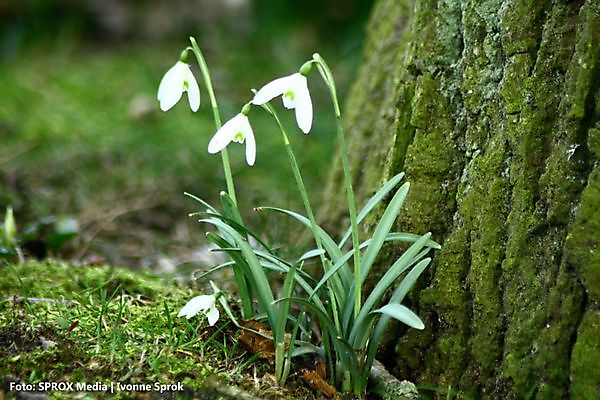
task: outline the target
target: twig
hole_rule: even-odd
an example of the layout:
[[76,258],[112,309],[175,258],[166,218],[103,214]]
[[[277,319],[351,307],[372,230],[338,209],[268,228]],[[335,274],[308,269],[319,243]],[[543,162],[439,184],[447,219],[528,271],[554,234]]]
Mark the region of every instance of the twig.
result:
[[385,400],[415,400],[419,399],[419,395],[415,385],[407,380],[401,381],[389,373],[380,361],[375,360],[371,369],[369,383],[370,385],[369,392],[378,396]]

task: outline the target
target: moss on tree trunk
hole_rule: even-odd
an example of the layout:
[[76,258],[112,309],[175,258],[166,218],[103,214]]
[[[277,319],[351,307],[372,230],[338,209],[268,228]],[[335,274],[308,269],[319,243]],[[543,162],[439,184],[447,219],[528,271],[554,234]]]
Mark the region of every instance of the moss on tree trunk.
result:
[[[420,291],[409,300],[427,324],[425,332],[405,331],[397,325],[386,345],[394,356],[386,360],[397,376],[486,397],[503,398],[600,398],[600,162],[600,4],[596,1],[435,1],[379,0],[371,16],[363,65],[346,108],[345,120],[359,205],[388,177],[404,169],[412,187],[397,229],[417,233],[431,231],[444,248],[435,258],[429,277],[423,277]],[[339,164],[331,172],[326,225],[335,230],[347,217],[340,213],[345,198],[332,194],[344,192]],[[393,249],[377,263],[382,272],[399,249]]]

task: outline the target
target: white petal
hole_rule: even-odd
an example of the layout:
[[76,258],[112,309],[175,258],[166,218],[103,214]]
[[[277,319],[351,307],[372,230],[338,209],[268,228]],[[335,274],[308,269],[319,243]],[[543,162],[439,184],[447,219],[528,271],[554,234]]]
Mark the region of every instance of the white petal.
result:
[[184,316],[189,319],[196,315],[198,312],[206,310],[214,306],[215,302],[214,296],[210,295],[201,295],[193,298],[182,308],[178,314],[178,318]]
[[312,103],[309,90],[308,89],[306,81],[306,78],[302,76],[304,79],[303,85],[298,87],[296,90],[296,95],[295,114],[297,123],[299,127],[305,134],[309,133],[312,126],[313,114],[313,110]]
[[188,82],[188,86],[187,91],[189,104],[192,111],[195,112],[199,109],[200,103],[200,91],[196,80],[194,76],[189,67],[186,64],[187,70],[187,76],[186,81]]
[[160,103],[160,107],[162,111],[166,111],[173,107],[178,102],[182,95],[183,91],[183,84],[185,77],[183,68],[188,66],[180,61],[179,61],[167,71],[160,82],[157,97]]
[[219,317],[219,310],[214,306],[210,308],[206,314],[208,321],[209,325],[212,326],[216,323]]
[[244,130],[246,148],[245,150],[246,160],[249,166],[253,166],[255,162],[256,156],[256,144],[254,134],[251,126],[249,122],[247,117],[245,117],[245,122],[246,126]]
[[268,83],[261,88],[255,95],[252,101],[252,103],[256,105],[260,105],[264,104],[274,98],[283,94],[292,87],[294,82],[295,74],[293,74],[288,76],[276,79]]
[[235,116],[228,121],[218,130],[210,141],[208,147],[208,152],[212,154],[217,153],[227,146],[232,140],[235,135],[242,129],[243,118],[248,119],[244,115],[240,113]]
[[[296,104],[296,98],[292,99],[284,94],[282,97],[283,103],[285,108],[287,109],[291,109],[295,108]],[[296,94],[294,91],[293,94],[294,98],[296,95]]]

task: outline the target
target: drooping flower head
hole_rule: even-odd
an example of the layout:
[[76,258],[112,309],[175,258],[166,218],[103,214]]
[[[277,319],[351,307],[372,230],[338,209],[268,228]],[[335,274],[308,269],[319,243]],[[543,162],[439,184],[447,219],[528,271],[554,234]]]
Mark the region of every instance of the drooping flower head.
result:
[[210,141],[208,147],[208,152],[214,154],[224,149],[229,143],[234,142],[242,144],[245,142],[246,146],[245,152],[247,164],[250,166],[254,165],[256,156],[256,144],[253,131],[248,119],[247,115],[249,108],[247,104],[240,113],[235,116],[225,123],[215,134]]
[[192,298],[179,312],[177,317],[181,317],[185,316],[188,320],[201,312],[206,315],[209,325],[212,326],[216,323],[220,315],[219,311],[216,307],[216,297],[217,291],[212,295],[202,295]]
[[254,96],[252,103],[256,105],[261,105],[266,103],[277,96],[281,96],[283,101],[284,106],[288,109],[295,109],[295,115],[298,126],[305,134],[309,133],[312,125],[313,113],[312,102],[308,88],[306,76],[299,72],[291,75],[279,78],[272,81],[263,86]]
[[198,110],[200,105],[200,93],[198,85],[187,61],[187,51],[183,51],[179,61],[167,71],[160,82],[157,97],[160,103],[160,107],[162,111],[166,111],[173,107],[178,102],[182,96],[183,92],[187,92],[190,107],[194,112]]

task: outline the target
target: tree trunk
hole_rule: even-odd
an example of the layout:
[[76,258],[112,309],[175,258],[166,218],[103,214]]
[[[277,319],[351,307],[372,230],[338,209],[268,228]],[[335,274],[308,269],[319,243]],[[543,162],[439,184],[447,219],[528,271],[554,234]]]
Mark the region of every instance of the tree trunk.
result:
[[[381,0],[375,6],[369,26],[363,66],[347,103],[345,121],[359,206],[391,175],[404,170],[412,188],[397,226],[398,230],[420,234],[430,231],[443,248],[409,301],[427,325],[424,331],[407,330],[399,325],[393,326],[381,359],[397,376],[442,389],[450,388],[476,396],[513,399],[532,398],[600,398],[600,61],[600,1],[537,0],[529,2],[491,0],[477,1]],[[346,226],[341,169],[336,164],[330,177],[326,227]],[[380,274],[401,249],[393,248],[377,262]]]

